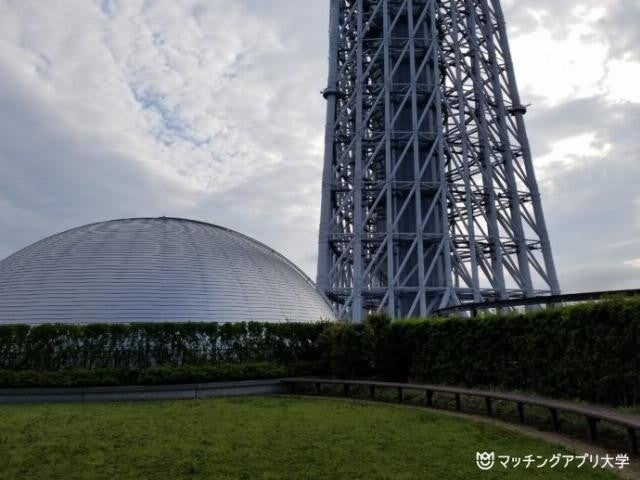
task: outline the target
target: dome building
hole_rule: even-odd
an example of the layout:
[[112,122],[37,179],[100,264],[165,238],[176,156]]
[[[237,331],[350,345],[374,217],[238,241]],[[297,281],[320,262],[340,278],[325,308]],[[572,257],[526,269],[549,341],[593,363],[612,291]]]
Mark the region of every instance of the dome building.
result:
[[302,271],[280,254],[253,239],[223,227],[196,221],[163,217],[116,220],[87,225],[45,238],[0,261],[0,324],[175,322],[231,322],[250,321],[273,322],[334,320],[334,315],[328,301],[315,289],[315,285]]

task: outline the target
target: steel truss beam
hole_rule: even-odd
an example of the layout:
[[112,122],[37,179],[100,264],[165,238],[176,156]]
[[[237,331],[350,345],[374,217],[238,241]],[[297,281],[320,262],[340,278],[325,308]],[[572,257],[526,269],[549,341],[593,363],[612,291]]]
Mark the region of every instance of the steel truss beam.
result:
[[329,83],[324,95],[328,102],[317,286],[332,300],[340,316],[358,321],[368,312],[383,311],[396,318],[430,314],[439,309],[462,303],[512,299],[560,293],[523,120],[526,109],[520,103],[499,0],[331,0],[331,14]]

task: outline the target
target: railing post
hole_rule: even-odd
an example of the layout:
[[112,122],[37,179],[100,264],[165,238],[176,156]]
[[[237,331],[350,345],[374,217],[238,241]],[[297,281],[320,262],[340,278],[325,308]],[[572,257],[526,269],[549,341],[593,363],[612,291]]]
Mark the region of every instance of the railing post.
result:
[[636,434],[636,430],[633,428],[629,428],[627,429],[628,439],[628,444],[630,452],[630,453],[635,454],[640,453],[638,449],[638,442]]
[[492,416],[493,415],[492,402],[491,398],[489,397],[485,397],[485,401],[486,411],[488,416]]
[[295,390],[296,384],[294,381],[290,381],[289,384],[289,391],[291,395],[295,394]]
[[369,388],[369,396],[371,399],[375,399],[375,385],[370,385]]
[[461,400],[460,395],[461,394],[457,393],[455,395],[455,407],[457,411],[461,411]]
[[521,402],[517,402],[517,405],[518,415],[520,423],[524,424],[525,423],[524,408],[524,404]]
[[433,391],[431,390],[426,390],[425,395],[426,393],[426,402],[427,406],[432,407],[433,405]]
[[554,431],[558,432],[560,430],[560,426],[559,422],[558,413],[556,409],[551,408],[550,411],[551,418]]
[[321,383],[317,383],[315,384],[316,390],[317,395],[321,395]]
[[588,435],[589,440],[592,441],[597,441],[598,439],[598,433],[597,426],[598,420],[592,417],[587,417]]
[[345,397],[349,397],[350,389],[350,385],[345,383],[343,386],[344,393]]
[[402,403],[403,401],[403,391],[402,387],[398,387],[397,390],[397,397],[399,402]]

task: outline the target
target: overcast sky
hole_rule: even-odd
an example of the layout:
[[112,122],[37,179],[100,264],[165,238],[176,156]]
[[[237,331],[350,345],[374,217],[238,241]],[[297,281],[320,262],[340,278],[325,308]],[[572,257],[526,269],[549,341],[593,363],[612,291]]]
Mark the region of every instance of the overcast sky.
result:
[[[315,268],[323,145],[324,101],[319,93],[326,84],[328,0],[0,0],[0,259],[44,236],[87,223],[116,218],[165,215],[197,219],[223,225],[248,234],[282,252],[315,278]],[[522,98],[531,105],[527,119],[547,221],[564,292],[640,287],[640,0],[503,0]]]

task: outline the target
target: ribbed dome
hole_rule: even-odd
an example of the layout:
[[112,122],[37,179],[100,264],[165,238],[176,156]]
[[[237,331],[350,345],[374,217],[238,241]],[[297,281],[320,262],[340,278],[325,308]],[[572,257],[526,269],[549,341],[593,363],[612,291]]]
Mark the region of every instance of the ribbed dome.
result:
[[329,305],[315,289],[311,280],[283,256],[255,240],[222,227],[195,221],[163,217],[117,220],[83,226],[41,240],[0,262],[0,323],[89,323],[189,321],[232,322],[245,321],[316,321],[335,318]]

